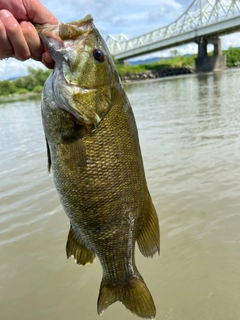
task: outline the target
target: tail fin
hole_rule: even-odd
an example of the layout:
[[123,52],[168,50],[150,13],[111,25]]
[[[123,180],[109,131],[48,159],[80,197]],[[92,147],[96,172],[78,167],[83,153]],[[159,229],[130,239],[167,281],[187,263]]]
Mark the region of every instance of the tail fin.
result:
[[140,276],[135,276],[128,281],[130,282],[117,286],[103,280],[100,287],[100,291],[98,299],[98,305],[97,309],[99,316],[106,310],[108,306],[117,301],[121,302],[133,313],[140,317],[145,318],[154,318],[156,314],[156,310],[153,299],[142,277]]

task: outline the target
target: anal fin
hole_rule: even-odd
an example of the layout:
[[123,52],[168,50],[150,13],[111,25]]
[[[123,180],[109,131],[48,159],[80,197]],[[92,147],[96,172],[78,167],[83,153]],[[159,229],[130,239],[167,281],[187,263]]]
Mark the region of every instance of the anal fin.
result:
[[70,230],[68,236],[66,247],[67,258],[73,256],[76,261],[76,263],[80,265],[84,265],[92,263],[94,260],[95,254],[84,245],[77,235],[76,235],[72,226],[70,226]]
[[139,248],[142,254],[146,257],[152,257],[156,252],[160,253],[160,234],[159,223],[156,211],[152,202],[151,196],[150,196],[149,192],[147,192],[145,200],[144,209],[144,214],[143,225],[139,235],[138,234],[137,240]]

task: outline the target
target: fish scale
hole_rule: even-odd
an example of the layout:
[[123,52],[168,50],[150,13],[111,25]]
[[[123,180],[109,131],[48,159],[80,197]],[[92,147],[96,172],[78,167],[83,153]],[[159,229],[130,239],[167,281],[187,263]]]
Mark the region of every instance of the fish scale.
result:
[[103,271],[103,277],[100,287],[97,310],[100,315],[108,306],[117,301],[121,302],[133,313],[144,318],[155,318],[156,311],[153,299],[135,264],[135,242],[137,241],[140,250],[145,257],[152,256],[159,251],[159,225],[157,215],[149,193],[146,181],[135,119],[130,105],[106,45],[93,23],[93,18],[89,14],[84,19],[55,26],[39,28],[38,32],[45,46],[51,53],[55,61],[54,71],[44,86],[42,101],[42,117],[48,152],[49,161],[57,191],[64,209],[70,220],[70,229],[66,247],[67,257],[73,256],[78,264],[83,265],[93,262],[95,255],[99,258]]

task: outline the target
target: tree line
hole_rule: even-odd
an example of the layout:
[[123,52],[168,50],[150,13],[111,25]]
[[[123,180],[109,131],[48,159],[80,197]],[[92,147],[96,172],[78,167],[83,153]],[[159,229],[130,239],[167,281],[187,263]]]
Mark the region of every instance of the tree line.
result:
[[[34,69],[30,67],[28,70],[29,75],[10,81],[8,80],[0,81],[0,96],[4,96],[16,94],[22,94],[32,92],[37,93],[41,93],[44,83],[52,71],[50,70]],[[137,72],[141,72],[157,70],[171,67],[173,68],[190,66],[195,67],[195,59],[198,55],[183,56],[179,55],[177,50],[171,51],[172,55],[170,58],[165,59],[161,59],[153,63],[148,63],[132,66],[129,64],[121,64],[115,61],[116,66],[121,78],[128,74],[132,74]],[[231,68],[232,67],[240,66],[240,48],[233,48],[231,47],[227,50],[223,50],[223,54],[225,54],[227,58],[227,67]],[[212,53],[208,54],[211,55]]]
[[227,67],[231,68],[232,67],[240,66],[240,48],[237,48],[229,47],[228,50],[223,50],[223,54],[226,55],[227,61],[226,60],[227,66]]
[[40,93],[42,92],[42,90],[44,83],[48,77],[51,73],[51,70],[34,69],[34,68],[29,67],[28,70],[28,75],[12,80],[11,81],[7,80],[0,81],[0,96],[5,96],[15,94],[23,94],[31,92]]

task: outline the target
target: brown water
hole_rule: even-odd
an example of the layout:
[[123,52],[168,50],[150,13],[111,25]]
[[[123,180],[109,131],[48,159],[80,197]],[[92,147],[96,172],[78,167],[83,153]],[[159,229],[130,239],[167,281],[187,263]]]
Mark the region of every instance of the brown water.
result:
[[[132,84],[126,87],[137,121],[148,183],[159,217],[161,228],[161,256],[146,260],[137,250],[137,265],[152,293],[157,307],[157,319],[192,320],[240,320],[240,314],[240,113],[239,109],[240,93],[239,86],[240,70],[231,70],[213,74],[193,75]],[[96,303],[102,271],[98,259],[93,265],[82,267],[75,264],[73,259],[66,260],[65,245],[69,227],[69,222],[62,209],[51,178],[48,174],[45,145],[40,116],[40,100],[0,104],[0,107],[0,292],[0,320],[59,320],[72,319],[97,320]],[[138,319],[119,303],[115,303],[100,317],[105,320]]]

